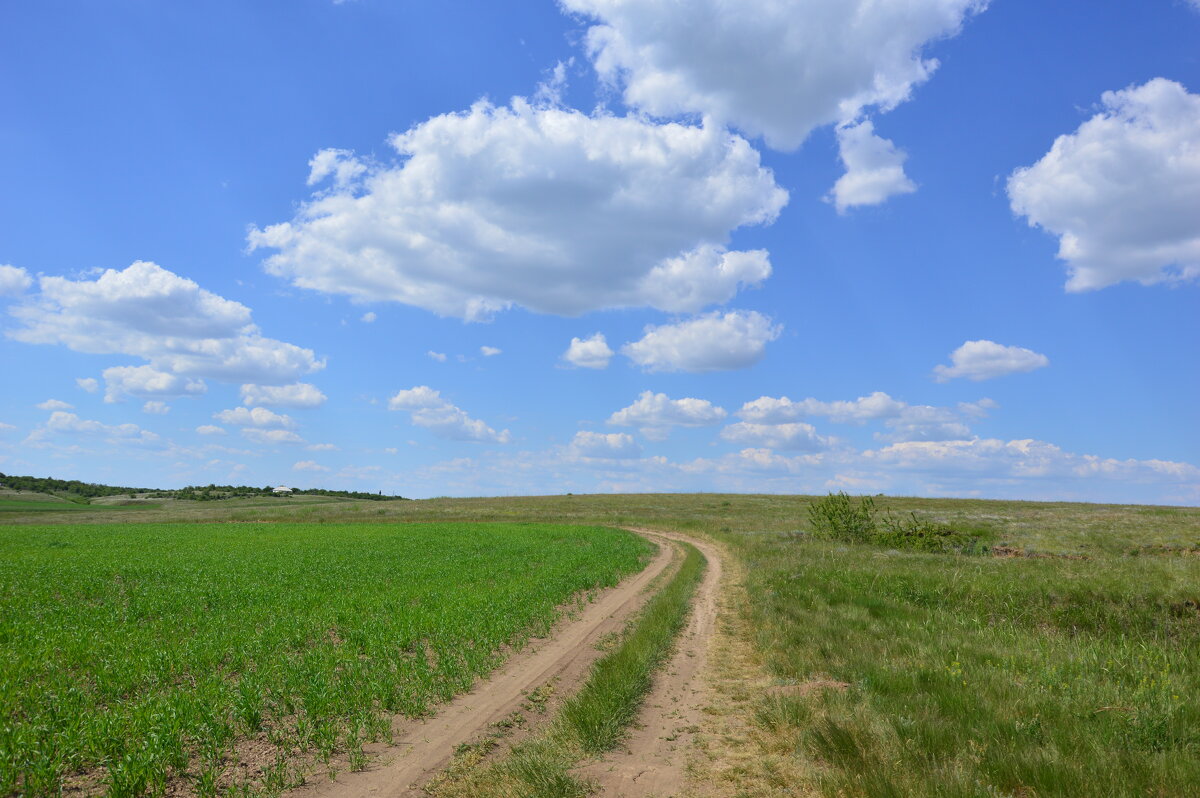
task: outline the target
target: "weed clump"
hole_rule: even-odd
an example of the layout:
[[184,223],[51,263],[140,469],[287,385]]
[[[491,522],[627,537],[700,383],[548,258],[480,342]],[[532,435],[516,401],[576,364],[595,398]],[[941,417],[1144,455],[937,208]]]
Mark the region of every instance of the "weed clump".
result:
[[874,497],[864,496],[856,498],[839,491],[809,504],[808,511],[814,537],[848,543],[863,543],[898,549],[909,549],[927,552],[954,552],[972,554],[986,553],[987,548],[983,535],[966,531],[911,513],[906,516],[894,517],[889,510],[877,521]]
[[979,535],[925,518],[921,518],[911,511],[908,517],[894,518],[889,511],[883,520],[881,528],[876,531],[872,538],[873,543],[893,548],[913,549],[928,552],[945,552],[952,551],[967,554],[982,554],[988,551],[985,540]]

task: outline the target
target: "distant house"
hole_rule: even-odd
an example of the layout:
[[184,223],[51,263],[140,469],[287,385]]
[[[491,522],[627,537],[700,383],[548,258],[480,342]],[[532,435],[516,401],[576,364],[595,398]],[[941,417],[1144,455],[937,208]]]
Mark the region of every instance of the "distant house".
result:
[[293,489],[285,486],[277,486],[272,489],[273,494],[280,495],[290,495],[293,493]]

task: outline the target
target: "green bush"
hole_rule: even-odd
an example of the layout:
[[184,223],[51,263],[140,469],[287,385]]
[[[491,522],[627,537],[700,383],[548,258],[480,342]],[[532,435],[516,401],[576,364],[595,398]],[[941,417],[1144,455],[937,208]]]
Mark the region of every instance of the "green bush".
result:
[[986,551],[984,536],[975,531],[961,530],[912,513],[897,518],[889,512],[877,522],[874,498],[867,496],[853,498],[842,491],[817,500],[808,506],[813,537],[850,543],[868,543],[891,548],[936,552],[982,553]]
[[843,492],[831,493],[826,497],[815,501],[808,508],[814,535],[827,539],[858,543],[870,542],[876,531],[876,525],[873,517],[874,509],[874,499],[867,496],[862,497],[856,502]]

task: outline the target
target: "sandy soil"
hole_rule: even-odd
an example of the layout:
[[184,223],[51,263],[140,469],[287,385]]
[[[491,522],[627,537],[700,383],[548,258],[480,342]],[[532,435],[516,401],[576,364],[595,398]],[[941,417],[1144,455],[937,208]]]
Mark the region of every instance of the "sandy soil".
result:
[[677,547],[662,544],[658,553],[644,570],[608,591],[582,610],[578,617],[557,628],[551,637],[514,655],[497,673],[442,708],[433,718],[407,722],[396,730],[396,744],[385,750],[366,770],[339,774],[336,781],[321,780],[286,793],[291,798],[350,798],[361,796],[384,798],[425,795],[421,786],[448,764],[458,746],[480,737],[491,725],[518,711],[529,692],[557,679],[557,689],[573,692],[585,678],[592,663],[601,654],[596,645],[605,636],[621,630],[627,618],[646,601],[645,588],[678,556]]
[[705,541],[674,533],[638,528],[628,529],[652,537],[661,536],[690,543],[703,553],[708,563],[694,600],[692,613],[670,660],[659,674],[630,735],[622,748],[579,768],[575,772],[600,786],[599,794],[608,798],[662,798],[684,794],[688,760],[714,696],[708,681],[701,677],[708,663],[710,642],[717,620],[722,579],[722,552],[718,547]]

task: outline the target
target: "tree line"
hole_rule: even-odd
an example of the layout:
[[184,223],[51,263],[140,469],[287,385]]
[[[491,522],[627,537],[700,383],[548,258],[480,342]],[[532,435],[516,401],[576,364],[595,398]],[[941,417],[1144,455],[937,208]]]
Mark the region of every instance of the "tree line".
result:
[[[160,489],[114,486],[71,480],[62,480],[49,477],[38,477],[0,474],[0,485],[15,491],[45,493],[85,503],[93,498],[122,495],[141,495],[147,498],[207,501],[257,496],[275,496],[273,486],[259,487],[209,484],[204,486],[191,485],[178,489]],[[400,500],[404,497],[357,491],[334,490],[312,488],[292,490],[292,495],[315,495],[364,500]]]

